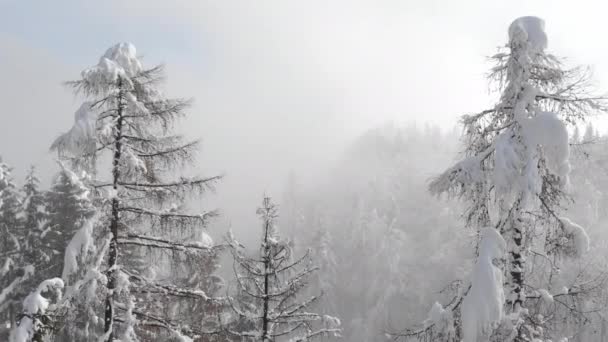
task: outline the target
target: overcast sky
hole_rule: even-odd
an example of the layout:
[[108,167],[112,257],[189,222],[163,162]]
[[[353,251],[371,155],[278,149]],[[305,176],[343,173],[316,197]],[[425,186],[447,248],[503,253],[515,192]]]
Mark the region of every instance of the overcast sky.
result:
[[294,169],[301,178],[318,175],[355,134],[386,121],[436,122],[445,128],[452,127],[461,113],[482,110],[491,103],[484,76],[489,67],[485,58],[506,42],[506,30],[512,20],[522,15],[535,15],[545,18],[551,52],[568,57],[572,63],[593,64],[600,89],[608,89],[608,49],[603,32],[608,32],[605,7],[601,1],[472,1],[343,0],[269,1],[139,0],[94,1],[82,0],[0,0],[0,100],[2,104],[0,127],[0,154],[20,172],[32,162],[48,173],[53,162],[47,151],[51,140],[70,127],[79,102],[60,82],[77,78],[81,69],[96,64],[103,51],[115,42],[132,41],[147,64],[166,63],[168,76],[166,91],[173,96],[195,98],[185,129],[188,135],[203,138],[201,170],[208,174],[221,172],[227,175],[216,197],[230,223],[243,225],[242,208],[251,206],[251,214],[262,192],[278,193],[289,170]]

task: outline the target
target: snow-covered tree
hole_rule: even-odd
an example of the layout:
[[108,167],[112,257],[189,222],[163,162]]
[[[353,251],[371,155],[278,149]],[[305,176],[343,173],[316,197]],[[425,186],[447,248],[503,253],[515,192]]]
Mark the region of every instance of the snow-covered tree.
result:
[[269,197],[265,197],[261,206],[257,212],[262,221],[263,227],[259,255],[254,257],[247,256],[242,246],[230,235],[228,239],[234,259],[235,269],[237,296],[230,300],[232,309],[238,318],[236,328],[229,328],[232,334],[241,338],[241,341],[308,341],[316,338],[340,335],[339,322],[337,318],[312,312],[311,308],[318,299],[319,295],[302,298],[311,276],[317,271],[317,267],[313,266],[309,251],[301,257],[292,256],[292,247],[289,242],[280,238],[276,224],[278,210]]
[[426,318],[429,303],[436,301],[438,292],[442,292],[442,298],[450,295],[458,283],[444,289],[445,283],[457,278],[466,271],[465,258],[469,256],[469,233],[459,229],[456,202],[438,202],[426,190],[427,177],[438,166],[445,165],[455,151],[459,141],[451,134],[433,128],[421,129],[412,123],[405,126],[387,125],[371,129],[355,140],[325,179],[318,184],[307,184],[306,191],[299,191],[297,200],[303,228],[295,232],[302,249],[311,248],[319,269],[317,279],[313,279],[311,290],[323,289],[324,294],[315,307],[321,313],[334,313],[341,319],[344,339],[352,342],[386,341],[394,338],[385,334],[399,332],[405,324],[413,324]]
[[[528,262],[530,254],[537,253],[549,259],[553,254],[579,256],[588,249],[588,239],[583,229],[562,215],[563,206],[569,198],[567,191],[570,168],[567,124],[575,124],[594,112],[606,110],[606,99],[590,95],[588,70],[581,68],[566,69],[558,58],[546,52],[547,42],[543,21],[535,17],[523,17],[514,21],[509,28],[509,42],[506,51],[492,56],[497,65],[492,69],[490,79],[496,83],[500,92],[500,100],[496,106],[476,114],[463,116],[466,149],[464,158],[431,182],[430,191],[435,194],[446,193],[467,202],[466,224],[481,231],[498,231],[506,246],[505,282],[504,297],[495,286],[501,286],[494,265],[500,253],[479,254],[478,265],[486,265],[484,272],[475,270],[470,287],[462,302],[462,311],[465,342],[486,341],[491,338],[497,341],[528,341],[543,337],[543,330],[549,318],[528,314],[528,305],[542,294],[546,279],[540,279],[529,276],[532,270]],[[499,239],[492,233],[482,235],[481,246],[493,244]],[[481,297],[486,297],[483,309],[469,303]],[[534,275],[542,274],[541,269],[535,268]],[[483,277],[475,277],[476,272],[487,275]],[[459,310],[455,305],[450,310]]]
[[0,159],[0,339],[7,340],[9,331],[15,324],[15,319],[20,307],[19,296],[23,284],[34,274],[34,267],[26,264],[24,258],[24,243],[26,234],[19,218],[22,207],[22,199],[12,177],[12,169]]
[[[60,307],[78,296],[93,296],[103,300],[103,315],[91,308],[90,334],[100,334],[101,341],[131,341],[142,335],[165,340],[198,336],[205,333],[202,321],[188,322],[183,316],[170,314],[177,309],[169,307],[176,298],[188,298],[190,302],[213,303],[215,299],[206,292],[202,281],[185,284],[176,280],[175,273],[186,267],[190,278],[198,274],[198,280],[211,276],[197,263],[207,259],[212,250],[204,228],[215,212],[189,212],[185,204],[186,199],[200,195],[211,189],[219,177],[193,177],[177,176],[193,159],[198,144],[173,133],[177,120],[184,116],[189,101],[165,98],[157,87],[163,76],[162,67],[144,68],[134,46],[127,42],[110,47],[96,65],[83,71],[79,80],[67,83],[87,99],[76,113],[74,126],[51,145],[62,158],[69,159],[74,170],[87,172],[97,214],[80,228],[68,246],[63,275],[65,280],[75,272],[75,255],[83,254],[90,256],[82,278],[66,289]],[[95,324],[103,321],[103,328]],[[101,162],[110,159],[109,165]]]
[[42,241],[44,237],[44,228],[46,221],[46,213],[44,197],[44,193],[40,191],[40,181],[35,172],[33,165],[27,172],[24,184],[22,188],[22,207],[19,216],[24,232],[25,239],[22,247],[24,262],[34,266],[37,270],[38,276],[31,279],[37,284],[41,280],[45,279],[45,273],[47,272],[50,259],[48,252],[42,245]]
[[312,240],[309,244],[319,269],[315,274],[313,283],[310,288],[317,293],[323,293],[323,295],[319,300],[319,310],[323,313],[336,313],[336,306],[331,299],[336,297],[337,288],[336,286],[338,262],[335,253],[335,241],[329,229],[329,225],[324,217],[319,217],[313,233]]
[[[88,195],[90,191],[78,176],[78,175],[61,165],[61,169],[54,178],[51,187],[45,194],[44,200],[46,204],[47,218],[41,242],[51,258],[50,262],[49,277],[61,277],[64,264],[64,252],[73,236],[94,213],[94,207]],[[66,279],[66,283],[70,283],[69,279]]]
[[[565,335],[570,341],[599,342],[608,339],[608,325],[605,318],[608,313],[608,293],[606,285],[608,281],[607,262],[606,256],[607,246],[605,242],[607,237],[605,227],[608,217],[603,209],[607,206],[605,192],[608,185],[606,142],[606,137],[594,134],[593,139],[587,142],[571,142],[572,151],[571,162],[570,186],[573,202],[568,210],[570,218],[584,226],[590,237],[590,252],[574,260],[548,260],[543,256],[533,255],[530,261],[538,265],[551,262],[557,265],[560,269],[550,268],[553,286],[544,298],[536,300],[535,305],[530,308],[532,314],[552,315],[555,319],[551,320],[549,334],[554,340]],[[595,129],[587,129],[594,133]],[[561,305],[560,301],[568,305]]]
[[[40,342],[49,341],[44,337],[53,331],[54,327],[51,320],[47,314],[47,310],[52,309],[55,304],[61,297],[61,289],[63,289],[64,283],[60,278],[53,278],[42,281],[23,301],[23,309],[20,315],[19,324],[11,333],[9,340],[11,342]],[[50,297],[54,297],[52,302]]]

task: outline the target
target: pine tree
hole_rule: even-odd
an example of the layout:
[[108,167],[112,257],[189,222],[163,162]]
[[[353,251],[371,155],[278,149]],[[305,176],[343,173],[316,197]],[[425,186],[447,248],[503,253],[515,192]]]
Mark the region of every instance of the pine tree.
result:
[[[52,146],[63,157],[72,161],[72,167],[89,172],[94,193],[94,203],[97,209],[96,222],[87,228],[97,232],[101,242],[96,250],[102,255],[89,267],[102,275],[95,281],[104,298],[103,329],[102,341],[128,340],[154,333],[157,338],[166,339],[184,335],[195,336],[207,333],[199,321],[192,325],[182,324],[184,317],[170,314],[170,305],[175,298],[188,298],[191,302],[214,303],[214,298],[204,292],[201,283],[187,284],[174,281],[174,272],[195,272],[200,265],[197,261],[206,260],[212,248],[202,239],[205,226],[215,212],[189,213],[183,210],[186,199],[207,192],[220,177],[177,177],[174,173],[194,160],[197,142],[185,141],[181,136],[173,134],[174,124],[183,116],[189,102],[179,99],[167,99],[156,88],[162,77],[162,66],[144,69],[133,45],[123,42],[108,49],[97,65],[82,72],[82,79],[67,83],[87,98],[77,113],[71,130],[56,140]],[[111,163],[105,173],[99,161],[104,155],[110,157]],[[109,174],[109,179],[104,180],[97,175]],[[136,260],[127,260],[131,256],[137,256]],[[212,276],[204,273],[203,278]]]
[[240,244],[231,237],[228,238],[234,258],[238,296],[231,301],[232,308],[239,318],[239,325],[246,328],[238,331],[232,329],[230,333],[240,337],[242,341],[307,341],[325,336],[339,336],[339,319],[326,315],[322,315],[309,311],[320,296],[314,295],[308,298],[301,298],[303,292],[309,284],[309,278],[318,270],[312,263],[309,251],[300,258],[293,258],[291,254],[292,248],[288,242],[280,239],[276,225],[278,210],[269,197],[265,197],[262,205],[257,212],[263,223],[262,237],[258,257],[247,257]]
[[[480,230],[485,227],[486,236],[496,236],[491,230],[497,230],[500,235],[492,241],[481,241],[482,245],[499,246],[498,238],[506,240],[505,298],[504,311],[509,315],[497,323],[494,316],[483,316],[483,311],[468,312],[477,330],[464,332],[465,341],[474,341],[479,338],[507,341],[511,335],[515,341],[526,341],[542,337],[544,320],[538,320],[526,310],[535,296],[526,294],[526,287],[539,286],[528,273],[527,256],[529,248],[541,240],[546,248],[541,252],[547,255],[559,253],[579,255],[585,247],[581,242],[585,239],[584,230],[559,214],[568,197],[565,189],[570,171],[567,124],[575,124],[593,111],[606,111],[605,99],[589,95],[589,74],[583,68],[565,69],[559,59],[545,52],[547,42],[543,20],[533,17],[523,17],[513,22],[509,29],[509,43],[506,51],[492,57],[498,65],[492,69],[490,79],[496,81],[501,92],[499,103],[493,108],[474,115],[465,115],[462,119],[465,129],[466,157],[434,180],[430,186],[431,193],[439,194],[446,193],[467,201],[468,209],[464,215],[467,225]],[[453,303],[466,305],[484,285],[473,281],[468,296]],[[500,252],[489,247],[487,257],[499,258]],[[497,292],[502,294],[502,283],[496,282]],[[491,328],[499,323],[503,324],[498,331]],[[486,298],[485,303],[493,303],[494,298]],[[502,312],[503,307],[487,308]],[[453,305],[448,309],[457,310],[457,305]],[[540,274],[536,268],[535,277]],[[539,237],[539,227],[543,228]]]

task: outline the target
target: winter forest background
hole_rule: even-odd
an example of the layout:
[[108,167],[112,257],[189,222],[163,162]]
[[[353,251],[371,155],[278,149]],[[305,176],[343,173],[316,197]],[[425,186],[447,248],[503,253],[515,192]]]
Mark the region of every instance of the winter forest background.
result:
[[605,117],[608,108],[605,48],[591,27],[601,21],[595,2],[571,8],[569,4],[464,4],[367,2],[245,4],[231,1],[221,4],[110,2],[96,6],[68,1],[55,5],[0,0],[0,73],[0,98],[4,104],[0,139],[0,341],[412,341],[481,342],[485,341],[582,342],[608,341],[608,231],[608,141]]

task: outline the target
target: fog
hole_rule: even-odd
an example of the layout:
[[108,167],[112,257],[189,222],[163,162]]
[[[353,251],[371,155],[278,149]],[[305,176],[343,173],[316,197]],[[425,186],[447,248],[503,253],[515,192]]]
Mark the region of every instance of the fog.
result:
[[485,79],[486,60],[505,39],[505,28],[516,15],[541,12],[548,23],[552,50],[569,55],[577,62],[593,64],[599,80],[608,79],[608,50],[594,42],[599,20],[585,20],[570,11],[585,11],[586,19],[594,15],[592,4],[571,9],[567,2],[555,3],[501,2],[492,5],[482,1],[456,3],[384,1],[314,1],[310,2],[272,1],[261,3],[179,1],[175,2],[143,1],[90,3],[77,1],[41,2],[33,3],[3,0],[0,5],[2,19],[0,37],[2,47],[0,91],[6,118],[2,125],[0,144],[9,146],[18,141],[22,150],[3,150],[3,157],[20,171],[33,161],[46,171],[54,167],[53,158],[46,153],[48,144],[68,125],[77,106],[75,97],[61,86],[61,82],[77,78],[80,70],[95,63],[106,47],[115,42],[131,41],[148,64],[166,63],[168,73],[167,92],[173,96],[194,98],[195,102],[185,128],[189,135],[202,138],[204,144],[201,167],[207,173],[222,173],[227,175],[218,192],[218,203],[233,226],[241,227],[263,192],[278,193],[290,169],[303,177],[313,177],[319,174],[358,133],[387,121],[433,123],[450,130],[460,114],[486,107],[490,100]]
[[[425,191],[428,181],[457,159],[461,147],[456,136],[459,116],[489,108],[498,98],[490,91],[486,77],[491,65],[487,59],[507,42],[507,28],[514,18],[524,15],[538,15],[545,19],[551,52],[568,57],[568,64],[591,64],[598,89],[608,89],[608,45],[603,43],[608,24],[604,19],[605,7],[600,2],[536,1],[359,1],[242,1],[146,0],[87,2],[74,0],[42,1],[0,0],[0,137],[0,157],[15,168],[15,178],[20,182],[30,164],[35,164],[46,187],[58,169],[55,155],[48,150],[52,141],[73,124],[73,114],[82,102],[62,82],[80,78],[80,70],[96,64],[106,48],[117,42],[132,42],[148,68],[159,63],[165,64],[167,78],[163,89],[169,96],[193,99],[187,118],[178,128],[189,137],[203,140],[196,169],[204,175],[224,175],[213,194],[204,198],[204,208],[218,208],[222,214],[210,227],[209,234],[218,242],[229,228],[247,244],[255,244],[260,234],[256,211],[264,194],[271,195],[288,211],[291,184],[296,181],[299,200],[315,215],[323,210],[310,208],[325,205],[341,213],[340,194],[361,193],[368,197],[364,208],[383,201],[354,186],[360,182],[371,183],[391,172],[403,172],[412,184],[402,185],[430,204],[431,198]],[[447,210],[432,224],[460,224],[457,204],[441,202],[436,210]],[[406,314],[399,312],[401,322],[423,320],[432,299],[423,296],[415,310]],[[403,151],[401,136],[420,136],[421,152]],[[455,237],[457,259],[471,258],[463,241],[472,236],[464,233]],[[378,161],[374,153],[416,159],[420,163]],[[446,272],[437,282],[447,282],[451,270],[420,271],[432,278],[432,272]],[[287,227],[290,236],[304,241],[311,237]],[[605,118],[592,119],[598,131],[605,131]],[[443,239],[435,237],[420,237],[430,244]],[[378,133],[381,147],[368,142]],[[382,165],[387,168],[368,170],[366,164]],[[330,226],[345,222],[336,216]],[[403,199],[409,210],[417,207]],[[357,150],[366,156],[352,157]]]
[[450,130],[460,114],[485,107],[490,100],[485,79],[485,60],[505,39],[505,28],[515,15],[542,11],[550,32],[556,34],[550,45],[558,52],[583,51],[572,55],[577,62],[594,63],[600,80],[608,73],[600,56],[608,56],[604,48],[593,43],[596,20],[583,20],[566,12],[567,2],[545,7],[541,4],[475,2],[452,4],[438,2],[362,1],[308,2],[272,1],[261,4],[226,0],[220,4],[194,1],[163,2],[159,1],[84,3],[73,1],[27,3],[5,0],[0,3],[3,18],[1,26],[2,56],[0,66],[4,80],[0,84],[7,121],[3,122],[0,143],[4,145],[20,140],[24,151],[5,151],[4,158],[22,171],[35,158],[44,170],[53,167],[52,158],[45,155],[48,144],[70,121],[77,106],[72,94],[61,87],[61,82],[76,78],[80,70],[95,63],[106,47],[115,42],[129,41],[135,44],[147,63],[165,62],[168,72],[167,92],[174,96],[194,98],[195,102],[186,129],[189,135],[203,138],[203,169],[212,173],[222,172],[227,176],[218,192],[219,205],[234,222],[254,205],[262,192],[276,193],[292,168],[303,177],[321,172],[319,164],[327,163],[358,133],[387,121],[406,122],[432,122]]

